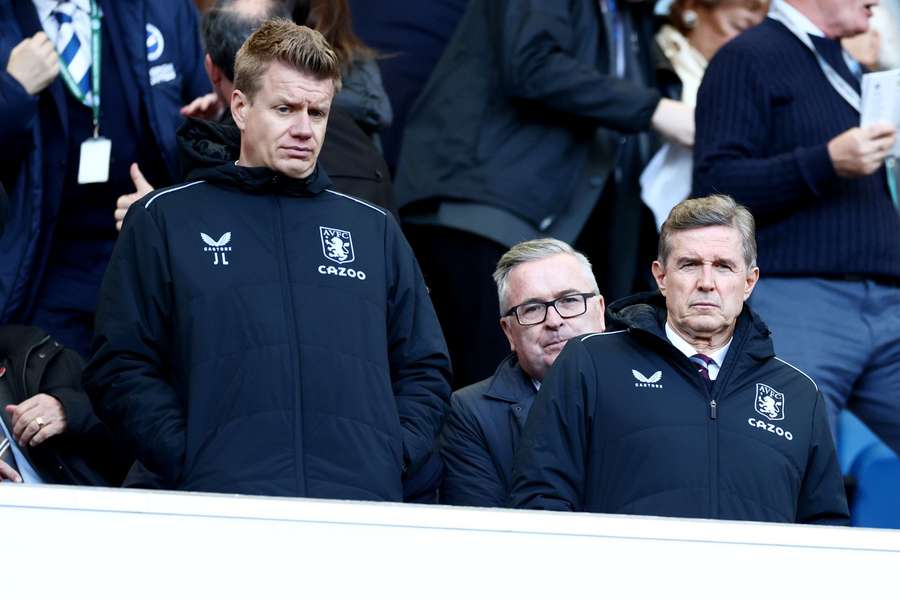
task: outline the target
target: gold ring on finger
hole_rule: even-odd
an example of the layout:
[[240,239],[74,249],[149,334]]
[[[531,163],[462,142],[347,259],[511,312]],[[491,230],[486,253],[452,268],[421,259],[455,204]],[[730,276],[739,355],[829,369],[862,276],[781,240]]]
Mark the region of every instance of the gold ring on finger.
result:
[[42,417],[38,416],[35,420],[35,424],[36,423],[39,429],[43,427],[46,424]]

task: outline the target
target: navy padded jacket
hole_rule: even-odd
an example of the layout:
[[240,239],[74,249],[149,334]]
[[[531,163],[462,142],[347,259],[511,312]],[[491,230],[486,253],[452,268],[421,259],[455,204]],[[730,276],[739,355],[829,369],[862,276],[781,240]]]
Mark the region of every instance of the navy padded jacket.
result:
[[84,376],[99,415],[114,429],[125,433],[142,463],[178,489],[273,495],[401,501],[403,472],[416,470],[431,457],[449,393],[449,362],[443,338],[415,258],[392,216],[371,204],[327,190],[328,178],[320,167],[308,180],[293,180],[263,168],[242,168],[229,163],[194,174],[203,179],[155,192],[130,208],[101,290],[92,359]]

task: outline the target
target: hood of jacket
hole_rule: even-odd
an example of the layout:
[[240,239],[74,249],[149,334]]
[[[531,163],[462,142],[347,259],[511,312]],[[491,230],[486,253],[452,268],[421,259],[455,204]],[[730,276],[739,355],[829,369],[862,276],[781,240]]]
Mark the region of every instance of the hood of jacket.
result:
[[244,167],[235,165],[240,153],[240,132],[233,122],[225,121],[215,122],[190,119],[179,129],[178,136],[182,168],[186,181],[202,180],[211,183],[235,187],[252,194],[277,194],[295,196],[315,196],[330,186],[331,181],[319,163],[311,175],[303,179],[289,177],[266,167]]
[[183,179],[198,179],[194,175],[194,171],[202,171],[227,163],[233,163],[238,159],[240,152],[240,131],[230,117],[230,113],[226,113],[226,117],[218,121],[206,121],[189,117],[178,129],[177,136],[179,163]]
[[[667,317],[667,310],[664,297],[658,291],[637,294],[621,299],[610,304],[607,311],[608,331],[627,329],[645,332],[669,343],[665,331],[665,325]],[[759,316],[745,303],[736,323],[733,338],[754,359],[763,360],[774,356],[774,347],[769,329]]]

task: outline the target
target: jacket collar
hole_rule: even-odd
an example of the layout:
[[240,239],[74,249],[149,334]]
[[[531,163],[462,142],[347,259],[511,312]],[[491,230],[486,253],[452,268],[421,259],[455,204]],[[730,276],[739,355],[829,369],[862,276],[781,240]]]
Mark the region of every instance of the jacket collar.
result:
[[537,393],[531,377],[522,370],[515,354],[511,352],[500,364],[491,379],[490,385],[484,395],[492,399],[510,403],[519,403],[524,399],[533,398]]
[[232,187],[236,187],[252,194],[270,194],[303,197],[311,197],[319,194],[328,188],[331,183],[329,177],[318,163],[312,174],[308,178],[298,179],[289,177],[265,167],[247,167],[239,166],[232,162],[227,162],[208,169],[198,169],[192,172],[190,179],[202,179],[211,183],[217,183]]
[[[667,314],[664,297],[658,292],[648,292],[631,296],[615,302],[608,307],[609,330],[622,329],[642,331],[670,344],[664,330]],[[763,361],[774,356],[774,349],[769,329],[758,315],[745,303],[742,311],[738,317],[733,337],[732,348],[743,348],[743,352],[755,360]]]

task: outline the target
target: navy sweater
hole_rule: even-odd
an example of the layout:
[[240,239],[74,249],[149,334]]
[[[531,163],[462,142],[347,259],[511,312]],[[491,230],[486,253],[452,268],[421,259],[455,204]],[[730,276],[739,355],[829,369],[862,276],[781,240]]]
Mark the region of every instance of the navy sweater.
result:
[[757,219],[760,269],[767,275],[789,275],[838,276],[848,274],[900,280],[900,220],[892,205],[884,169],[862,179],[844,179],[837,176],[827,151],[827,142],[859,123],[859,115],[829,84],[814,56],[783,24],[768,18],[761,25],[744,33],[721,49],[708,67],[698,95],[693,196],[725,192],[749,208]]

